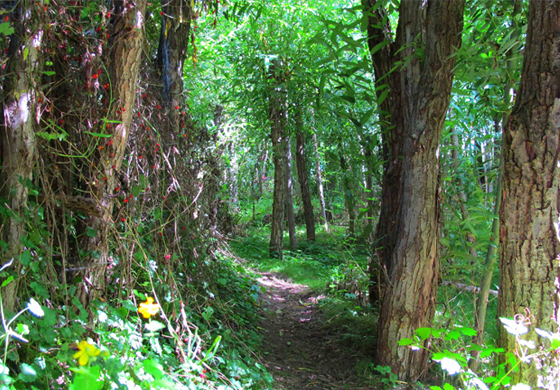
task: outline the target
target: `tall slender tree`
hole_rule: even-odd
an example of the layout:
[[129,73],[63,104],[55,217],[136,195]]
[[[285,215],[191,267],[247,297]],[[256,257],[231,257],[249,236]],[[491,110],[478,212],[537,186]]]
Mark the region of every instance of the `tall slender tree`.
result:
[[385,284],[379,320],[377,357],[381,365],[390,366],[400,379],[415,380],[425,371],[429,356],[426,351],[415,351],[398,345],[400,338],[412,337],[416,328],[430,325],[434,317],[439,265],[437,245],[439,231],[437,198],[438,180],[438,147],[450,98],[455,60],[453,54],[460,45],[463,22],[464,1],[401,1],[399,9],[399,20],[395,38],[392,39],[390,23],[381,1],[362,0],[367,23],[368,43],[371,52],[375,75],[378,104],[382,115],[386,164],[383,181],[381,214],[376,235],[380,244],[379,259],[388,276]]
[[[536,328],[556,332],[560,323],[560,269],[559,262],[560,248],[560,170],[559,166],[560,142],[560,54],[558,50],[560,46],[560,2],[533,0],[529,2],[528,30],[520,85],[513,108],[504,130],[503,141],[503,153],[502,206],[500,212],[500,243],[501,247],[500,266],[500,292],[498,300],[498,316],[511,318],[515,316],[530,326],[531,330]],[[530,364],[520,366],[518,374],[520,381],[534,387],[558,388],[560,379],[556,373],[550,371],[546,359],[533,359]],[[498,343],[510,354],[516,354],[515,338],[501,328]],[[532,339],[538,346],[544,341],[533,332],[529,332],[525,338]]]
[[292,163],[291,142],[288,135],[287,137],[286,144],[286,164],[285,185],[285,189],[286,193],[285,196],[286,218],[288,226],[288,230],[290,243],[290,248],[294,250],[297,246],[297,242],[295,222],[294,206],[293,201],[293,188],[292,167]]
[[303,131],[303,127],[301,115],[301,111],[297,110],[295,113],[296,139],[296,157],[298,177],[301,189],[304,212],[306,227],[306,233],[307,241],[315,241],[315,228],[313,207],[309,187],[309,172],[306,165],[305,144],[305,135]]
[[281,259],[283,258],[283,227],[284,223],[286,190],[285,185],[286,181],[287,159],[287,150],[288,146],[287,139],[286,118],[287,114],[286,99],[286,92],[283,86],[284,76],[282,64],[280,60],[275,60],[270,68],[269,80],[270,84],[269,91],[269,116],[271,128],[271,134],[273,150],[274,174],[274,182],[273,209],[271,227],[271,237],[269,247],[269,252],[271,256],[276,256]]

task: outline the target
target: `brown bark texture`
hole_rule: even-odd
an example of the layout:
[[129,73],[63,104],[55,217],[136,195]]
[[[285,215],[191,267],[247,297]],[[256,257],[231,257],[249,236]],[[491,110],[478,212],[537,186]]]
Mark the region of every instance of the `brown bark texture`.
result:
[[282,68],[279,62],[275,62],[271,68],[269,100],[269,118],[271,126],[271,134],[273,150],[274,176],[273,205],[273,209],[271,227],[271,237],[269,247],[269,251],[270,255],[283,259],[283,231],[285,208],[285,178],[287,166],[287,149],[286,118],[287,112],[285,91],[282,88]]
[[376,235],[379,246],[378,254],[380,264],[387,276],[384,287],[378,329],[377,357],[380,365],[389,366],[401,380],[416,380],[424,373],[430,354],[424,350],[416,351],[397,345],[400,339],[413,337],[415,329],[431,325],[434,316],[439,266],[437,243],[439,234],[437,197],[438,181],[438,161],[437,152],[450,97],[455,59],[453,55],[461,43],[464,1],[401,1],[399,11],[399,21],[395,41],[391,42],[389,23],[382,6],[375,9],[376,0],[361,0],[368,20],[368,45],[371,50],[380,107],[384,115],[383,135],[387,161],[383,181],[381,214]]
[[95,295],[91,292],[102,294],[105,287],[105,272],[109,259],[109,250],[108,241],[110,229],[113,224],[114,189],[118,186],[118,173],[121,167],[130,132],[144,37],[143,29],[146,0],[127,0],[119,4],[115,16],[112,33],[109,74],[111,79],[112,97],[111,107],[107,119],[120,122],[111,128],[104,128],[104,133],[110,135],[111,145],[100,150],[93,163],[93,170],[90,180],[90,189],[93,198],[97,200],[101,211],[101,216],[90,216],[88,222],[89,228],[96,232],[94,237],[87,237],[86,247],[90,254],[87,266],[91,267],[82,284],[79,295],[82,303],[86,306]]
[[304,212],[306,227],[306,235],[307,241],[315,241],[315,228],[313,207],[309,187],[309,173],[306,166],[305,145],[305,135],[301,126],[301,116],[299,120],[299,127],[298,125],[297,112],[296,114],[296,161],[299,181],[301,190]]
[[2,301],[4,312],[13,312],[16,308],[17,291],[21,267],[20,259],[23,248],[21,240],[24,234],[28,194],[37,158],[37,143],[35,133],[40,114],[36,109],[38,86],[40,80],[38,54],[42,41],[43,33],[36,18],[36,8],[32,6],[28,9],[25,3],[20,1],[13,14],[15,30],[11,37],[7,70],[2,88],[3,132],[1,139],[1,154],[2,170],[0,176],[0,194],[5,200],[6,216],[2,221],[2,239],[8,244],[7,251],[2,257],[5,263],[13,262],[8,271],[13,271],[14,281],[2,289]]
[[[545,341],[534,333],[534,329],[538,328],[553,332],[557,331],[560,320],[560,269],[559,265],[560,243],[559,225],[560,185],[560,1],[531,1],[529,5],[528,30],[520,85],[513,110],[504,129],[503,142],[503,154],[504,170],[502,182],[502,204],[500,212],[500,242],[501,246],[500,269],[500,293],[498,301],[498,313],[500,317],[515,318],[529,325],[530,331],[522,338],[533,340],[540,348]],[[531,364],[521,364],[517,379],[521,382],[534,387],[558,388],[560,379],[551,369],[549,358],[533,359]],[[518,354],[521,348],[516,347],[515,338],[501,328],[498,343],[509,354]]]
[[160,68],[163,86],[162,95],[169,119],[169,128],[163,134],[163,140],[170,144],[175,139],[175,135],[185,129],[192,130],[192,121],[189,114],[184,111],[183,103],[185,99],[183,95],[183,71],[191,30],[191,22],[193,18],[193,12],[190,0],[170,0],[163,2],[162,10],[163,13],[158,51],[158,64]]

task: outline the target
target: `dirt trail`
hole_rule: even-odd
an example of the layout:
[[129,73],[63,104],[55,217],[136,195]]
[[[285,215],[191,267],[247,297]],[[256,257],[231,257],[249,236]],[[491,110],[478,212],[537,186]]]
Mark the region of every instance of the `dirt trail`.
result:
[[262,273],[258,281],[266,288],[266,293],[262,295],[263,319],[259,325],[264,333],[264,342],[263,351],[267,352],[262,359],[275,380],[274,390],[296,390],[375,389],[372,387],[364,387],[357,384],[358,380],[352,371],[357,359],[351,348],[346,347],[341,337],[324,325],[325,321],[316,303],[323,297],[313,295],[306,286],[288,282],[271,273]]

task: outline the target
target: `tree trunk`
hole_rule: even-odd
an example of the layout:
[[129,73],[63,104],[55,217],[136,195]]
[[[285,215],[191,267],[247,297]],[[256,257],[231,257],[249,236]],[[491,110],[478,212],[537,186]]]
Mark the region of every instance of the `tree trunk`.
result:
[[[535,341],[538,350],[545,342],[534,333],[535,327],[555,333],[559,322],[560,270],[558,261],[560,228],[559,216],[560,194],[560,170],[558,165],[560,146],[560,85],[559,56],[560,39],[558,24],[560,17],[560,2],[552,1],[532,0],[529,4],[528,29],[523,66],[519,89],[514,106],[504,130],[503,153],[502,206],[500,212],[500,243],[501,247],[500,268],[500,292],[498,300],[498,313],[500,317],[516,318],[530,324],[530,332],[522,338]],[[560,378],[552,373],[547,377],[547,357],[533,359],[530,364],[522,363],[517,374],[520,382],[535,387],[558,388]],[[501,328],[498,343],[509,354],[518,354],[514,337]]]
[[282,68],[277,60],[271,67],[271,75],[269,79],[271,86],[269,96],[269,116],[271,124],[271,134],[273,149],[274,175],[273,209],[271,227],[271,237],[269,247],[269,255],[283,259],[283,231],[285,208],[285,186],[287,162],[287,147],[286,122],[286,100],[285,93],[280,86],[282,79]]
[[300,113],[296,113],[296,157],[298,176],[300,184],[303,203],[306,227],[307,241],[315,241],[315,228],[313,207],[309,187],[309,173],[306,166],[305,145],[305,136],[301,127],[301,120]]
[[293,203],[293,189],[292,168],[292,164],[291,143],[288,136],[286,139],[286,164],[285,185],[285,189],[286,193],[285,195],[286,211],[285,209],[288,227],[290,246],[291,250],[297,248],[297,242],[295,224],[295,219]]
[[318,185],[319,193],[319,197],[321,208],[321,216],[323,220],[325,232],[329,232],[328,222],[326,214],[326,204],[325,200],[324,191],[321,168],[320,157],[318,150],[318,142],[317,138],[316,133],[313,133],[313,142],[315,155],[317,176]]
[[8,245],[2,261],[2,265],[11,261],[13,266],[6,271],[12,271],[15,280],[2,290],[2,301],[4,313],[15,312],[19,279],[22,273],[20,259],[23,249],[22,241],[26,219],[27,199],[37,157],[37,143],[35,135],[35,127],[39,120],[40,113],[36,110],[37,100],[38,80],[40,80],[38,54],[42,44],[43,32],[35,12],[36,7],[32,4],[28,9],[24,2],[19,2],[13,14],[15,30],[11,37],[8,62],[4,85],[2,85],[4,130],[1,143],[2,171],[0,177],[0,194],[6,200],[5,211],[9,217],[2,218],[2,238]]
[[[344,197],[349,219],[348,236],[350,239],[354,239],[355,235],[355,204],[354,195],[352,190],[351,175],[352,173],[347,164],[345,157],[341,154],[339,158],[342,175],[342,181],[344,192]],[[343,150],[341,145],[339,145],[339,151]]]
[[[437,247],[439,235],[438,216],[438,148],[447,109],[449,104],[455,59],[453,54],[460,45],[463,20],[464,1],[404,1],[400,3],[399,20],[395,41],[379,50],[375,47],[391,40],[389,23],[382,6],[375,10],[376,0],[362,0],[368,21],[368,44],[372,53],[379,100],[381,109],[391,115],[384,120],[385,148],[388,162],[384,173],[381,214],[377,231],[377,239],[382,245],[378,253],[381,265],[386,268],[388,279],[379,318],[377,357],[380,365],[390,366],[400,380],[417,380],[425,371],[429,357],[426,350],[415,351],[398,345],[400,339],[413,337],[416,328],[431,326],[435,310],[439,263]],[[387,84],[390,89],[384,98],[380,84]]]
[[364,233],[363,238],[368,242],[372,235],[374,214],[373,187],[373,177],[372,160],[373,154],[372,141],[370,136],[364,136],[364,157],[365,161],[364,165],[366,170],[365,175],[365,181],[366,187],[365,187],[367,214],[367,221],[366,225],[364,229]]
[[111,128],[106,127],[100,131],[111,135],[111,145],[98,151],[94,159],[93,169],[90,180],[90,189],[92,196],[98,203],[98,208],[102,211],[100,216],[90,216],[88,220],[89,233],[84,243],[90,254],[88,261],[89,270],[82,283],[79,292],[79,297],[82,304],[87,305],[94,297],[91,291],[96,291],[102,294],[105,288],[105,272],[109,259],[108,235],[113,224],[114,189],[118,186],[118,173],[121,167],[129,136],[136,93],[139,69],[144,39],[143,28],[145,8],[147,0],[128,0],[115,2],[115,20],[113,26],[110,59],[111,66],[109,71],[112,89],[112,99],[111,108],[108,114],[108,119],[120,122]]
[[182,132],[186,128],[192,131],[192,121],[184,106],[185,97],[183,95],[183,69],[191,31],[191,23],[193,16],[190,0],[168,0],[162,2],[162,19],[159,45],[158,50],[158,62],[161,72],[163,86],[162,91],[162,96],[165,103],[169,120],[169,130],[163,133],[163,138],[168,143],[174,141],[175,134]]

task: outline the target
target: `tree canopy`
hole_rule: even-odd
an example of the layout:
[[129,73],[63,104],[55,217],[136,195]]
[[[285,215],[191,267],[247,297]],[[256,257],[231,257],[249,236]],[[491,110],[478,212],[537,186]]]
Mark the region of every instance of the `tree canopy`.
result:
[[479,389],[556,387],[558,363],[559,223],[558,33],[554,20],[560,17],[557,1],[323,0],[76,0],[5,0],[0,5],[0,98],[3,115],[0,155],[1,340],[0,389],[57,388],[84,389],[214,389],[367,388],[426,383],[432,389]]

